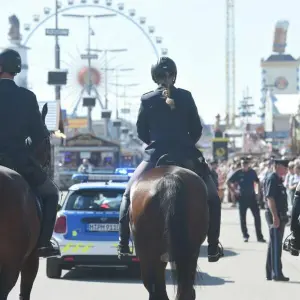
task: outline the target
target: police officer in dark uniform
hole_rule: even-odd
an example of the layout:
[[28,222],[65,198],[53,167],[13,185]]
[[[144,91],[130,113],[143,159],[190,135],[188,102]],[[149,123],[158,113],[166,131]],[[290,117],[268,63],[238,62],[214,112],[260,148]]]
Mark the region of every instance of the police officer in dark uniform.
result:
[[[255,221],[255,225],[257,240],[259,242],[266,242],[263,236],[261,229],[261,220],[259,207],[256,198],[254,187],[255,183],[259,184],[259,180],[257,174],[253,169],[249,167],[249,158],[245,157],[241,159],[241,168],[237,170],[232,174],[228,180],[229,185],[232,191],[236,196],[239,206],[240,221],[242,233],[244,238],[244,242],[248,242],[249,238],[246,222],[246,214],[249,207],[253,215]],[[236,188],[239,188],[239,194],[236,193]]]
[[299,256],[300,248],[300,184],[299,182],[296,188],[291,216],[291,223],[290,228],[292,235],[290,239],[285,242],[287,242],[283,249],[290,252],[293,256]]
[[288,206],[286,190],[284,186],[282,177],[287,173],[287,171],[289,160],[275,159],[273,161],[273,172],[269,174],[264,183],[264,194],[266,198],[267,209],[265,213],[270,233],[270,242],[269,240],[266,268],[266,274],[267,280],[284,281],[289,281],[289,278],[285,277],[282,272],[282,264],[281,260],[282,248],[282,244],[285,227],[288,221],[287,210],[288,212]]
[[0,154],[0,164],[13,169],[20,173],[28,182],[31,187],[36,191],[43,201],[43,207],[42,228],[38,244],[39,256],[44,257],[59,255],[59,250],[50,242],[56,217],[57,206],[59,199],[59,192],[56,186],[38,164],[32,163],[29,148],[26,146],[25,139],[30,138],[33,147],[40,145],[44,140],[49,138],[49,133],[43,121],[39,108],[35,94],[28,90],[17,86],[14,81],[14,77],[21,72],[22,61],[19,53],[10,49],[5,49],[0,55]]
[[174,87],[177,74],[177,69],[174,61],[167,57],[161,57],[151,70],[153,81],[158,84],[158,88],[142,96],[137,122],[137,130],[138,136],[147,146],[145,150],[146,156],[137,168],[131,178],[124,194],[120,210],[120,241],[118,250],[120,258],[130,252],[128,247],[130,235],[128,214],[127,214],[130,203],[130,189],[134,181],[138,179],[141,174],[150,169],[154,168],[159,158],[165,154],[170,154],[179,161],[185,160],[192,161],[196,172],[203,177],[208,189],[209,197],[210,224],[208,235],[208,260],[215,263],[223,254],[222,248],[219,245],[220,226],[221,214],[221,203],[215,185],[211,176],[209,168],[204,159],[201,152],[197,149],[195,145],[201,136],[202,132],[202,126],[194,100],[190,92]]

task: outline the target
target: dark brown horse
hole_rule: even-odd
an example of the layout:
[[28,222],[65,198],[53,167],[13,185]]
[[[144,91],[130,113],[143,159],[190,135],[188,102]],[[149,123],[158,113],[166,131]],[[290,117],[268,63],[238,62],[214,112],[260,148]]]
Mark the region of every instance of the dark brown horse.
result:
[[197,262],[201,245],[205,241],[208,229],[208,198],[206,186],[202,179],[190,170],[173,165],[159,166],[147,172],[132,185],[131,193],[130,222],[137,254],[140,260],[142,278],[144,285],[148,291],[150,300],[168,300],[165,279],[165,271],[168,261],[171,262],[173,279],[177,280],[177,300],[194,300],[196,296],[194,288],[195,277],[197,273]]
[[[0,300],[6,300],[10,292],[16,283],[19,275],[21,271],[21,283],[20,300],[29,300],[32,287],[38,271],[39,265],[39,259],[36,247],[40,232],[40,221],[37,208],[36,198],[29,186],[19,173],[5,167],[1,166],[0,171],[0,243]],[[50,144],[49,140],[45,140],[34,152],[34,157],[42,166],[49,162]],[[42,115],[44,122],[47,112],[47,104],[43,107]]]

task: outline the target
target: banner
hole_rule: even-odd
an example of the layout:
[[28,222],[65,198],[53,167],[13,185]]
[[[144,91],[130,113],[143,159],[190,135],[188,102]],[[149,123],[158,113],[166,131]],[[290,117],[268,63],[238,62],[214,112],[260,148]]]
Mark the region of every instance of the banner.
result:
[[228,160],[228,143],[229,139],[227,138],[214,138],[212,142],[214,144],[212,145],[213,151],[213,156],[214,160]]

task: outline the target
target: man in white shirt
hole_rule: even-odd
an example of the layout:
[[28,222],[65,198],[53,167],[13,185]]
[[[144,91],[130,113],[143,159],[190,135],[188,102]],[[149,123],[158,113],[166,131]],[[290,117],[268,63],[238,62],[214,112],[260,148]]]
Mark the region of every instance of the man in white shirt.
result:
[[79,166],[78,171],[80,173],[92,173],[92,167],[87,159],[83,159],[82,162],[83,163]]

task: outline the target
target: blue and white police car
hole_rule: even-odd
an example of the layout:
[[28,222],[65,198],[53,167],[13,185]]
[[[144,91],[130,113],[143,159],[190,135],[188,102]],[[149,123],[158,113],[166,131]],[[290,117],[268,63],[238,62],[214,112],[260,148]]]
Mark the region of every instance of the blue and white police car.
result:
[[48,258],[47,261],[46,273],[49,278],[60,278],[63,270],[69,270],[74,268],[83,267],[93,268],[97,267],[128,268],[135,272],[139,271],[139,261],[135,254],[133,246],[132,247],[133,254],[127,257],[127,259],[120,261],[117,256],[117,248],[119,236],[118,232],[119,228],[119,210],[123,193],[124,193],[129,176],[116,174],[108,175],[93,174],[88,175],[82,174],[75,174],[82,176],[81,180],[86,182],[76,184],[70,187],[67,195],[61,204],[58,212],[53,235],[53,238],[60,247],[61,257]]

